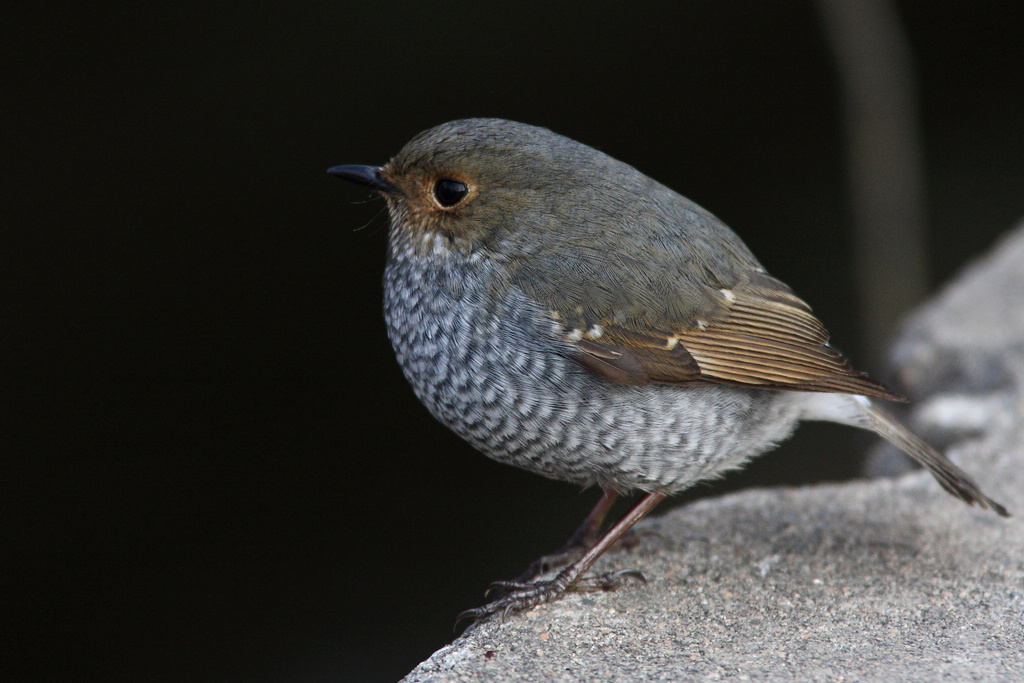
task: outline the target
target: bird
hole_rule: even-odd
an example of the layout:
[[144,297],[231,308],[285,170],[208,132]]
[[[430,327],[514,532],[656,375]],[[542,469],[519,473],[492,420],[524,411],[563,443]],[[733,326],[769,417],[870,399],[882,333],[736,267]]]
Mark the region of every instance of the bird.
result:
[[[603,496],[563,548],[535,562],[516,580],[491,583],[488,604],[462,612],[456,620],[506,616],[575,591],[617,588],[628,579],[645,580],[634,569],[586,576],[593,563],[663,499],[742,465],[786,439],[801,421],[829,421],[873,431],[928,469],[944,489],[961,500],[1009,516],[969,475],[899,422],[881,403],[906,399],[854,368],[849,359],[829,344],[829,334],[804,300],[766,271],[737,234],[704,208],[611,156],[541,127],[489,117],[451,121],[417,134],[385,165],[339,165],[327,173],[378,192],[386,202],[390,220],[384,282],[384,319],[397,360],[418,398],[434,417],[491,459],[554,479],[601,488]],[[638,502],[603,534],[599,532],[617,495],[642,493]],[[554,578],[538,580],[544,572],[560,567]]]

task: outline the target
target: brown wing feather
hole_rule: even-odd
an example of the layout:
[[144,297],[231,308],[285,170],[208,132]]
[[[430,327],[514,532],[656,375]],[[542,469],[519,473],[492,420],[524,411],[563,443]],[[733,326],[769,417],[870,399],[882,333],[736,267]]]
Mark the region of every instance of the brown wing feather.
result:
[[688,324],[661,323],[647,326],[610,321],[604,322],[576,342],[584,364],[607,379],[627,384],[660,383],[718,383],[786,390],[850,393],[895,400],[905,399],[857,371],[842,353],[827,345],[828,333],[806,304],[782,283],[761,272],[752,272],[732,289],[718,292],[723,301],[722,312],[710,320],[698,320]]

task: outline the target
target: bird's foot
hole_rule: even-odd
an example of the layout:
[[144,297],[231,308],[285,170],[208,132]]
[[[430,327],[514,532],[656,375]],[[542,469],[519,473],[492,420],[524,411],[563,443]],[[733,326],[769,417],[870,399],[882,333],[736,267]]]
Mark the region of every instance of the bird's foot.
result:
[[[578,539],[574,537],[569,543],[553,553],[541,557],[533,561],[522,574],[511,581],[494,582],[488,590],[488,595],[495,595],[501,597],[504,584],[513,585],[518,585],[530,583],[539,576],[560,568],[570,565],[580,559],[593,544],[595,540],[591,538]],[[639,546],[644,538],[653,537],[664,541],[664,536],[654,530],[645,530],[629,529],[610,550],[614,551],[622,549],[632,550]]]
[[535,578],[552,570],[567,566],[577,561],[583,556],[590,546],[581,544],[580,545],[566,546],[555,552],[541,557],[531,563],[524,572],[511,581],[498,581],[491,584],[488,589],[486,595],[500,597],[505,593],[508,587],[514,588],[529,585]]
[[569,592],[580,591],[609,591],[617,589],[626,579],[633,578],[646,583],[645,577],[637,570],[620,570],[593,577],[572,579],[572,566],[553,579],[535,582],[499,581],[492,583],[487,592],[487,596],[497,593],[500,597],[484,606],[464,611],[457,616],[455,624],[465,619],[479,621],[500,613],[503,619],[509,614],[526,610],[540,604],[554,600]]

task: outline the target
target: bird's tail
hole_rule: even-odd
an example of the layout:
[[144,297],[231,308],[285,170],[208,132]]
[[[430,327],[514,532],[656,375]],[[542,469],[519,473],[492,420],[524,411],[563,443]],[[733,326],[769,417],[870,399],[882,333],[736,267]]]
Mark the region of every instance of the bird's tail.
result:
[[921,439],[887,412],[869,399],[864,399],[857,402],[864,404],[866,427],[900,449],[920,464],[927,468],[945,490],[969,504],[977,504],[981,507],[989,509],[1004,517],[1010,516],[1006,508],[985,495],[973,479],[944,455]]
[[886,411],[878,406],[869,398],[862,396],[835,394],[824,394],[808,413],[810,418],[827,419],[867,429],[874,432],[901,450],[928,470],[946,491],[969,504],[992,510],[1003,517],[1011,516],[1005,507],[985,495],[974,480],[944,455],[921,439]]

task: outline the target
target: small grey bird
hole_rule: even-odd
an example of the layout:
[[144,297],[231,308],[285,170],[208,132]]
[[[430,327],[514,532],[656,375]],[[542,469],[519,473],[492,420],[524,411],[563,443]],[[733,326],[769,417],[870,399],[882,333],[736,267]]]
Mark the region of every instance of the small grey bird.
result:
[[[392,218],[384,288],[384,314],[397,359],[418,397],[434,416],[490,458],[555,479],[602,487],[604,496],[563,549],[536,562],[516,581],[496,582],[497,600],[459,615],[475,619],[527,608],[573,590],[616,587],[631,571],[583,578],[596,559],[666,496],[740,466],[785,439],[802,419],[831,421],[874,431],[929,469],[945,490],[966,502],[1009,515],[965,473],[880,408],[877,399],[904,400],[854,369],[846,357],[828,345],[828,334],[807,305],[783,283],[769,275],[737,235],[706,210],[627,165],[589,147],[541,128],[498,119],[469,119],[447,123],[419,134],[384,166],[337,165],[328,172],[382,193]],[[623,519],[599,537],[602,521],[619,491],[646,493]],[[534,581],[549,566],[570,563],[553,580]]]

